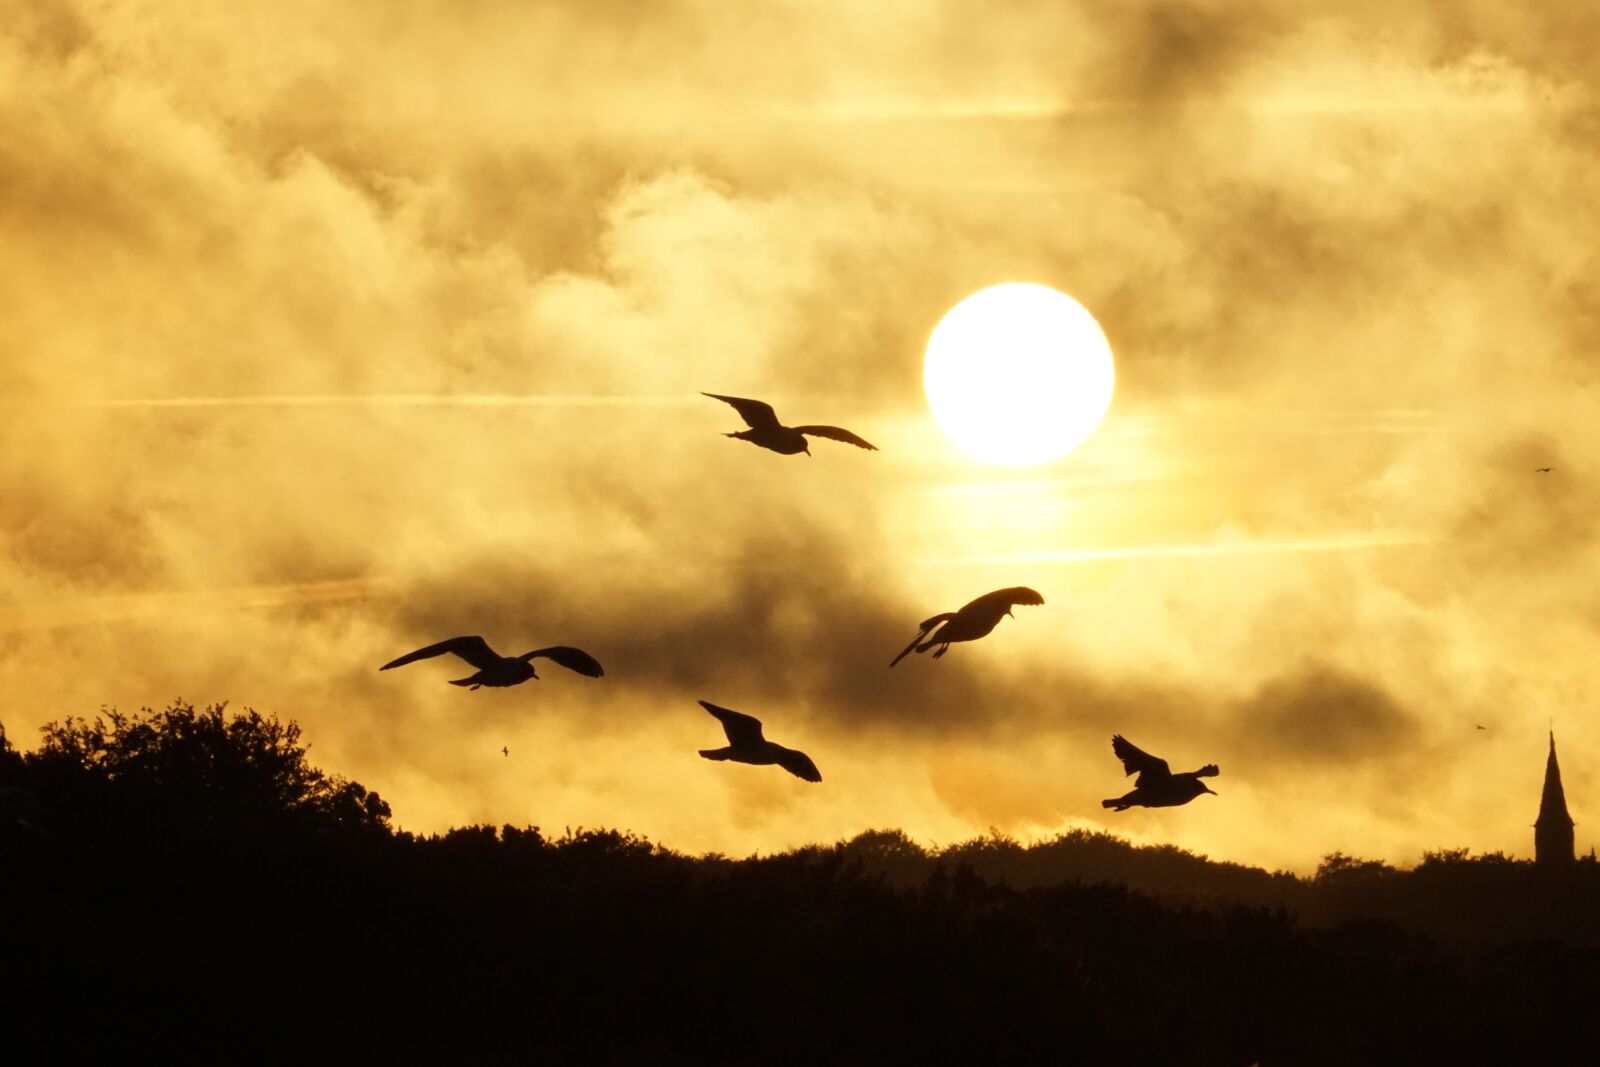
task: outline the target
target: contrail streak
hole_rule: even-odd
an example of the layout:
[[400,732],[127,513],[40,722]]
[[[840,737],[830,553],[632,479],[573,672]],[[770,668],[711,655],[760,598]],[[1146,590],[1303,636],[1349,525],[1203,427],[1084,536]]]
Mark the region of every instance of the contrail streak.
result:
[[1188,473],[1175,470],[1135,474],[1116,473],[1077,475],[1045,480],[950,483],[933,487],[930,492],[939,496],[970,497],[1047,494],[1076,489],[1099,488],[1176,480]]
[[1168,432],[1176,428],[1209,433],[1363,434],[1417,434],[1457,429],[1456,422],[1438,412],[1426,409],[1359,409],[1337,410],[1293,409],[1235,409],[1221,408],[1211,412],[1131,414],[1122,418],[1114,428],[1134,435]]
[[336,601],[366,599],[388,593],[393,583],[386,578],[354,578],[274,585],[245,586],[220,589],[184,590],[101,595],[56,602],[0,606],[0,633],[138,620],[180,613],[266,609]]
[[[247,407],[609,407],[689,405],[695,401],[693,395],[471,394],[327,394],[323,395],[285,395],[84,399],[41,403],[62,406],[101,408],[200,408]],[[25,403],[13,400],[13,406]]]
[[1257,554],[1340,552],[1431,544],[1438,539],[1398,531],[1377,531],[1337,535],[1332,537],[1277,540],[1251,540],[1065,549],[980,556],[925,558],[917,561],[921,566],[940,567],[1029,563],[1055,563],[1068,564],[1130,559],[1204,557]]

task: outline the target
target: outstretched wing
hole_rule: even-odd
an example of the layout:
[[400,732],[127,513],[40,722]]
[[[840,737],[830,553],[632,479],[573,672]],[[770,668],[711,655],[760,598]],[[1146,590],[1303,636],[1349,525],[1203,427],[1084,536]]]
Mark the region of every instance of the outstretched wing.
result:
[[1145,784],[1147,775],[1152,779],[1162,779],[1170,777],[1170,771],[1166,761],[1148,754],[1127,741],[1120,735],[1113,735],[1112,744],[1114,754],[1124,763],[1125,775],[1140,774],[1136,784],[1141,786]]
[[587,653],[580,649],[568,646],[553,646],[528,653],[521,658],[528,660],[537,657],[544,657],[572,671],[590,677],[600,677],[604,675],[604,671],[600,663]]
[[702,392],[703,395],[731,404],[752,429],[776,428],[779,424],[773,408],[763,401]]
[[718,719],[722,725],[730,745],[736,748],[762,743],[764,739],[760,721],[752,716],[718,706],[704,700],[699,700],[700,705]]
[[823,425],[803,425],[794,427],[796,431],[806,435],[825,438],[851,444],[863,449],[876,451],[877,447],[852,432],[839,427]]
[[797,750],[784,748],[778,758],[778,764],[785,769],[796,776],[808,782],[821,782],[820,772],[811,758],[804,753]]
[[928,634],[933,628],[945,621],[954,617],[953,613],[943,613],[932,617],[922,622],[918,633],[911,643],[894,658],[889,665],[890,669],[914,649]]
[[447,653],[455,655],[481,670],[491,668],[502,660],[487,644],[481,636],[472,635],[452,638],[417,650],[402,656],[382,666],[379,670],[386,670]]
[[984,594],[963,606],[961,613],[981,613],[998,612],[1015,605],[1042,605],[1044,602],[1041,594],[1028,587],[1009,587]]

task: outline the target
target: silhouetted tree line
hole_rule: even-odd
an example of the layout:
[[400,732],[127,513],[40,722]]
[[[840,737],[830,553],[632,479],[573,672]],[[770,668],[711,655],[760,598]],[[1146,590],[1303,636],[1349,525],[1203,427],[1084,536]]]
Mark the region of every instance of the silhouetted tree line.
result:
[[37,751],[20,754],[0,732],[0,1046],[2,1062],[327,1062],[946,1062],[959,1057],[995,1062],[1250,1064],[1591,1062],[1581,1029],[1600,986],[1599,882],[1592,862],[1552,875],[1506,857],[1434,852],[1410,872],[1334,854],[1310,880],[1206,859],[1173,847],[1137,848],[1104,834],[1073,833],[1030,846],[996,835],[929,852],[894,830],[758,858],[686,857],[624,832],[475,826],[427,837],[396,831],[378,794],[310,766],[294,723],[179,704],[162,711],[49,724]]

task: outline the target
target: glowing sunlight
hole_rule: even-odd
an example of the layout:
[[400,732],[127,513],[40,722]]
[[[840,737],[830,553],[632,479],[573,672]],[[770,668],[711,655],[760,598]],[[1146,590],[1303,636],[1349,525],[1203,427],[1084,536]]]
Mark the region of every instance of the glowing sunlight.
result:
[[1110,405],[1115,379],[1110,345],[1094,317],[1071,297],[1042,285],[1009,282],[976,292],[952,308],[935,327],[927,346],[923,377],[930,407],[941,429],[964,451],[981,461],[1008,466],[1035,466],[1061,457],[1089,437],[1098,428]]

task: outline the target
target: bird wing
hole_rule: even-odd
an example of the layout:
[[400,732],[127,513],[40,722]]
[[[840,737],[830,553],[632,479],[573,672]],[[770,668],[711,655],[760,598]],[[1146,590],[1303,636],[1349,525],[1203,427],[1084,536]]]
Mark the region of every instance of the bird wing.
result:
[[1113,735],[1112,744],[1114,753],[1123,763],[1126,775],[1139,774],[1140,778],[1136,781],[1136,785],[1145,785],[1145,776],[1149,775],[1153,779],[1170,778],[1170,770],[1166,761],[1148,754],[1127,741],[1120,735]]
[[1044,602],[1041,594],[1028,587],[1009,587],[984,594],[960,608],[961,613],[993,611],[1010,607],[1014,605],[1042,605]]
[[932,617],[922,622],[917,636],[891,662],[889,666],[891,668],[914,649],[934,627],[947,620],[954,617],[953,613],[943,613]]
[[704,700],[699,700],[700,705],[721,722],[730,745],[739,748],[763,742],[761,722],[752,716],[712,704]]
[[808,782],[818,782],[822,780],[820,772],[811,758],[804,753],[793,749],[783,748],[777,761],[780,766],[796,776]]
[[839,427],[824,425],[803,425],[794,427],[795,430],[805,435],[821,437],[851,444],[863,449],[876,451],[877,447],[852,432]]
[[702,392],[701,394],[732,405],[748,425],[754,429],[774,428],[780,426],[774,410],[767,402],[756,400]]
[[379,670],[386,670],[447,653],[454,654],[480,670],[491,668],[502,660],[487,644],[481,636],[473,635],[451,638],[406,654],[382,666]]
[[589,677],[600,677],[604,675],[604,671],[600,663],[587,653],[580,649],[568,646],[553,646],[527,653],[523,658],[545,657],[570,670]]

